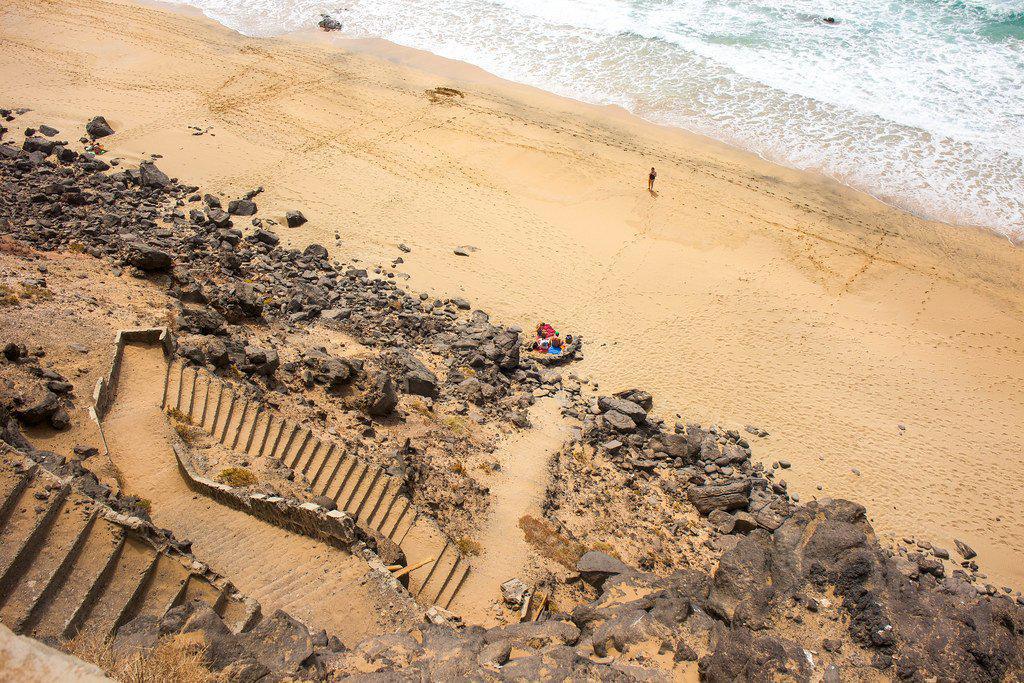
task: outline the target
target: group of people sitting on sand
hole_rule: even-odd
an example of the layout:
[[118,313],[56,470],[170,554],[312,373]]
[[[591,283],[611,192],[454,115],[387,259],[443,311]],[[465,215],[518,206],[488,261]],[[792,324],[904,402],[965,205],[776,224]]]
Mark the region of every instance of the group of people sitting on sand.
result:
[[564,341],[556,330],[549,324],[542,322],[536,327],[536,338],[533,347],[533,351],[554,355],[558,355],[562,353],[563,349],[571,345],[573,341],[572,335],[566,335]]

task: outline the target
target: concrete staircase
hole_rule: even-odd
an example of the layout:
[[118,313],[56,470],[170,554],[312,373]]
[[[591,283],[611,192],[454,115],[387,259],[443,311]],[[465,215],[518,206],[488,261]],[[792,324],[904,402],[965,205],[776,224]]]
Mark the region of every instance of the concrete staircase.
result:
[[252,457],[276,458],[304,479],[316,495],[323,495],[335,501],[339,509],[349,513],[364,531],[380,540],[396,544],[405,554],[408,567],[415,567],[406,574],[409,590],[421,604],[433,604],[446,608],[451,604],[470,572],[468,560],[430,518],[419,514],[408,498],[400,493],[400,482],[377,465],[345,453],[341,444],[323,441],[302,425],[284,419],[275,411],[243,394],[240,390],[202,370],[176,359],[168,367],[163,398],[163,409],[177,411],[224,446]]
[[192,571],[192,560],[158,547],[143,534],[116,522],[117,514],[72,489],[70,485],[19,455],[9,452],[0,455],[0,620],[15,632],[41,639],[66,639],[85,631],[105,637],[135,617],[146,614],[158,617],[178,605],[197,599],[209,604],[236,633],[251,628],[260,618],[258,603],[242,600],[229,581],[218,579],[219,587],[203,574]]

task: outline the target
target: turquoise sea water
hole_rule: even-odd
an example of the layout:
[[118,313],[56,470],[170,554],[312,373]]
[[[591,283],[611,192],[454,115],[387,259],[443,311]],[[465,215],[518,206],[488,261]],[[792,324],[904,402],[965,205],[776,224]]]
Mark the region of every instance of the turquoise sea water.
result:
[[617,104],[651,121],[689,129],[749,150],[788,166],[821,172],[893,204],[930,218],[991,228],[1015,240],[1024,240],[1024,0],[548,0],[352,0],[322,3],[309,0],[187,0],[224,24],[249,35],[272,35],[311,26],[324,11],[342,20],[348,37],[376,37],[474,64],[500,76],[595,104]]

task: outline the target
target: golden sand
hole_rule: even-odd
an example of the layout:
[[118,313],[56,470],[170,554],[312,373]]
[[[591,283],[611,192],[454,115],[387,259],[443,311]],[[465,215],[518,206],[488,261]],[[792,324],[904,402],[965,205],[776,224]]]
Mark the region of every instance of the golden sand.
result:
[[[803,501],[826,494],[862,501],[880,532],[929,540],[951,550],[954,536],[972,544],[994,583],[1024,585],[1024,398],[1024,252],[985,232],[919,220],[825,179],[780,167],[699,137],[645,123],[615,109],[583,105],[488,76],[477,69],[379,43],[343,43],[319,32],[273,40],[245,38],[196,15],[103,0],[8,0],[0,10],[0,87],[7,107],[30,107],[18,125],[48,123],[75,141],[86,119],[103,113],[118,133],[104,141],[114,156],[133,161],[158,151],[161,169],[230,198],[261,185],[259,217],[281,219],[287,209],[300,208],[310,220],[302,229],[277,228],[287,244],[324,243],[338,259],[385,265],[402,255],[410,289],[438,296],[463,296],[507,324],[534,325],[540,318],[587,339],[585,361],[573,369],[609,390],[637,386],[653,391],[660,414],[737,428],[749,423],[771,431],[769,439],[752,439],[756,458],[793,462],[784,475]],[[649,167],[658,167],[657,196],[645,191]],[[465,95],[427,96],[436,85],[457,88]],[[458,246],[476,247],[467,258],[452,253]],[[196,137],[188,126],[212,129]]]

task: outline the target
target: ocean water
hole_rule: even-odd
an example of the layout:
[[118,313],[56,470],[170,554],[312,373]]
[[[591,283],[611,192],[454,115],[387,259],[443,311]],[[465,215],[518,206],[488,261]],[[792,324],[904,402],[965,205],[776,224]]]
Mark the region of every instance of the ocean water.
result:
[[248,35],[273,35],[311,26],[324,11],[343,21],[346,37],[375,37],[477,65],[497,75],[590,103],[619,105],[649,121],[681,127],[741,147],[788,166],[820,172],[919,215],[958,224],[988,227],[1016,241],[1024,240],[1024,0],[346,0],[336,4],[302,0],[181,0],[198,7],[215,20]]

